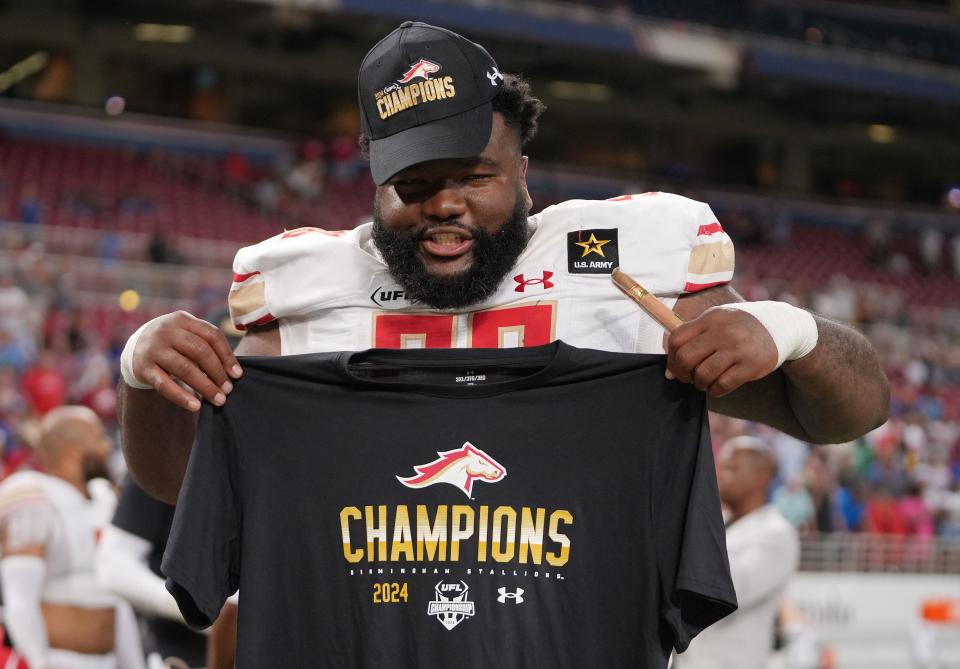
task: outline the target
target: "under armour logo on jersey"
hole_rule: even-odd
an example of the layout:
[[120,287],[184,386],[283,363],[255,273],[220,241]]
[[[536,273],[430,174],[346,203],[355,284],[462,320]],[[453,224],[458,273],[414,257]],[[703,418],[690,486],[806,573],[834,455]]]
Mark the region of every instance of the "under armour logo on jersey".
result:
[[415,466],[416,475],[409,477],[395,476],[405,487],[417,489],[440,483],[453,485],[462,491],[470,498],[474,481],[478,480],[489,483],[494,483],[503,479],[507,473],[505,468],[488,455],[467,441],[461,448],[444,452],[437,452],[439,458],[427,464]]
[[522,596],[525,591],[521,588],[517,588],[515,592],[509,592],[505,587],[501,587],[498,590],[499,596],[496,600],[500,603],[505,603],[509,600],[513,600],[514,604],[521,604],[525,601]]
[[491,72],[487,72],[486,75],[490,82],[492,86],[497,86],[497,79],[503,81],[503,75],[499,71],[497,67],[493,67]]
[[544,270],[542,274],[542,278],[536,278],[526,279],[523,273],[515,276],[514,279],[519,285],[515,287],[515,292],[524,292],[527,286],[541,285],[546,290],[554,287],[554,283],[550,280],[554,274],[552,271]]

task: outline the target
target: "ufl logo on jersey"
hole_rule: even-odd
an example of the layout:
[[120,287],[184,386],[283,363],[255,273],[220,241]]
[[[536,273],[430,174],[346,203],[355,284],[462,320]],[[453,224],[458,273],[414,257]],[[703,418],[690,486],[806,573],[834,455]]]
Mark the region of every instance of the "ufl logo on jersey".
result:
[[396,81],[375,92],[376,106],[381,119],[385,120],[400,112],[418,105],[445,100],[456,96],[455,80],[453,76],[430,78],[442,70],[441,64],[422,58],[410,66]]
[[405,297],[405,293],[403,289],[389,286],[379,285],[370,293],[370,299],[374,304],[383,309],[392,309],[401,308],[407,306],[408,302]]
[[456,582],[449,582],[441,581],[436,584],[435,589],[436,599],[428,603],[428,615],[435,616],[447,630],[451,630],[468,617],[475,615],[475,607],[473,602],[466,600],[469,588],[463,580]]
[[613,269],[619,265],[618,248],[618,228],[611,229],[596,229],[572,231],[567,233],[568,243],[567,253],[568,257],[568,269],[569,273],[586,274],[611,274]]
[[405,487],[417,489],[440,483],[450,484],[458,488],[469,498],[471,497],[473,484],[477,480],[493,484],[503,479],[507,473],[505,468],[485,452],[475,447],[469,442],[465,442],[461,448],[437,453],[439,458],[427,464],[414,466],[417,475],[409,477],[395,476]]

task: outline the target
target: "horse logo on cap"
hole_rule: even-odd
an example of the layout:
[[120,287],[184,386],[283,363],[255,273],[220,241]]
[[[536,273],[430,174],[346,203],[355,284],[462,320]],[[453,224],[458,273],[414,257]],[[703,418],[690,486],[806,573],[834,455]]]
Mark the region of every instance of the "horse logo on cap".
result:
[[418,62],[412,65],[406,73],[397,81],[402,84],[407,83],[418,77],[426,80],[430,80],[430,75],[440,71],[441,67],[440,65],[426,59],[421,58]]

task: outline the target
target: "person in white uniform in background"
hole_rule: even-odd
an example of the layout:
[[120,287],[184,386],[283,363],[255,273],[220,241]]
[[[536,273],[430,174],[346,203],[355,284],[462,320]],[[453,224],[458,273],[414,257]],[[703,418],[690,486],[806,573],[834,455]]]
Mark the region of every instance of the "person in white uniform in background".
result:
[[776,614],[789,579],[797,569],[799,560],[799,538],[796,530],[768,501],[768,488],[776,476],[777,466],[773,452],[762,440],[749,436],[739,436],[725,443],[718,456],[718,483],[721,500],[724,504],[727,524],[726,539],[731,571],[739,606],[736,612],[705,630],[693,640],[687,651],[675,657],[675,669],[763,669],[772,650]]
[[145,633],[143,643],[150,667],[164,667],[164,660],[177,660],[174,666],[203,667],[206,663],[206,637],[188,628],[173,597],[166,589],[159,568],[173,519],[174,507],[150,497],[128,477],[121,487],[121,494],[113,519],[105,528],[98,546],[96,564],[98,581],[102,587],[130,603],[143,618]]
[[95,547],[99,533],[108,521],[113,508],[104,502],[105,482],[87,483],[106,475],[107,459],[113,448],[97,415],[85,407],[67,406],[51,410],[42,421],[37,453],[45,473],[29,471],[15,473],[0,485],[0,582],[4,596],[3,619],[15,648],[26,658],[31,669],[143,669],[145,665],[136,621],[131,607],[97,585],[94,564]]

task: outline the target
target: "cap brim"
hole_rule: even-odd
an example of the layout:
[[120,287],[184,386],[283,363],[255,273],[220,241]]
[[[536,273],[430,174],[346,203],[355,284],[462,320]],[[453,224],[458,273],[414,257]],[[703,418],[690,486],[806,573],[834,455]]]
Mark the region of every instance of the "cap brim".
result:
[[432,160],[458,158],[467,158],[480,155],[489,141],[492,129],[492,105],[488,102],[465,112],[445,118],[427,122],[381,139],[371,141],[369,150],[371,174],[376,184],[381,185],[402,170],[419,163]]

